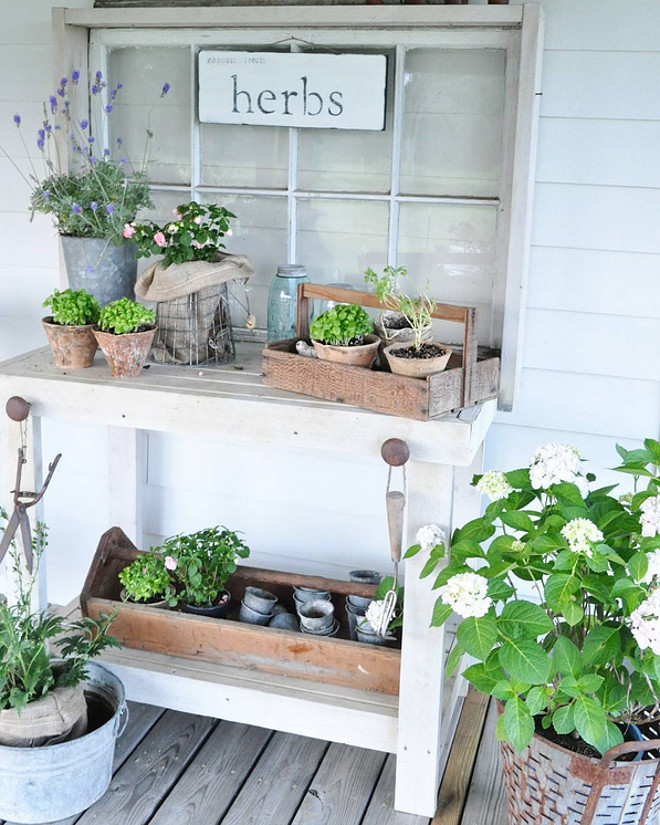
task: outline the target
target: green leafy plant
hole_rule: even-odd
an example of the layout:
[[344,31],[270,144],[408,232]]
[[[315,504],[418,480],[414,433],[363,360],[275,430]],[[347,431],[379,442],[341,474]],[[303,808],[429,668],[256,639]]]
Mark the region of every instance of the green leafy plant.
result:
[[371,320],[365,310],[357,304],[348,305],[340,304],[320,315],[310,326],[310,337],[314,340],[333,346],[346,346],[362,344],[365,336],[373,331],[373,326]]
[[[79,70],[74,70],[70,77],[63,77],[58,88],[43,105],[43,120],[38,130],[36,143],[40,153],[40,162],[32,164],[26,176],[4,149],[0,148],[31,189],[30,206],[33,211],[52,215],[58,232],[67,236],[103,238],[119,246],[124,240],[123,229],[133,220],[140,209],[153,207],[147,170],[152,159],[151,146],[153,135],[150,126],[151,108],[147,117],[145,143],[140,164],[136,166],[131,162],[122,138],[117,136],[113,146],[105,146],[96,139],[104,130],[98,127],[95,134],[90,133],[90,121],[86,118],[79,119],[74,116],[75,107],[72,101],[78,86],[82,86],[82,93],[87,99],[87,84],[81,81]],[[101,72],[97,71],[91,86],[92,108],[110,119],[123,85],[119,83],[110,89]],[[28,158],[33,154],[27,148],[21,129],[21,117],[17,113],[13,118]],[[169,92],[170,84],[165,82],[161,91],[161,99]]]
[[[660,718],[660,443],[648,438],[643,449],[629,451],[617,446],[622,462],[618,470],[635,476],[635,492],[618,498],[611,494],[616,486],[587,489],[596,477],[581,472],[581,458],[570,445],[550,444],[536,451],[528,468],[502,473],[495,470],[474,478],[473,485],[492,499],[483,516],[453,532],[449,564],[434,580],[439,592],[431,623],[439,627],[454,610],[461,618],[447,668],[453,672],[465,652],[478,660],[463,673],[476,688],[500,699],[504,708],[497,725],[497,735],[522,750],[535,734],[551,727],[557,735],[576,735],[602,753],[623,740],[621,725]],[[433,575],[443,553],[431,552],[421,575]],[[421,549],[417,544],[408,551],[409,557]],[[640,479],[646,479],[646,489],[638,490]],[[525,594],[531,587],[536,597]]]
[[225,208],[212,204],[201,204],[194,201],[176,207],[173,211],[173,220],[161,226],[151,221],[139,223],[134,221],[124,228],[124,236],[131,239],[138,248],[137,257],[163,256],[162,262],[165,267],[189,261],[212,261],[220,249],[225,249],[221,239],[227,235],[231,235],[229,221],[236,216]]
[[[366,270],[364,278],[365,282],[373,286],[377,298],[390,310],[402,313],[408,320],[414,334],[414,349],[419,350],[423,343],[431,337],[432,314],[437,303],[428,296],[427,292],[414,285],[407,275],[407,269],[403,267],[394,268],[388,265],[384,270],[384,274],[380,277],[371,267]],[[414,298],[400,290],[398,278],[405,278],[417,289],[418,295]]]
[[99,316],[98,325],[101,330],[119,335],[141,331],[154,325],[156,318],[155,312],[139,303],[124,297],[108,304],[102,309]]
[[165,557],[171,558],[176,566],[173,572],[182,589],[179,598],[188,604],[196,606],[212,606],[216,604],[221,593],[225,588],[228,578],[237,568],[236,558],[248,558],[251,550],[239,537],[237,533],[222,527],[217,526],[189,534],[181,534],[168,538],[158,550]]
[[[47,533],[45,525],[39,523],[33,535],[34,570],[30,577],[25,573],[14,545],[10,549],[10,558],[18,588],[17,599],[13,605],[0,604],[0,710],[12,708],[18,709],[45,696],[56,688],[75,686],[85,679],[87,662],[109,647],[118,647],[120,643],[108,633],[115,615],[101,614],[98,620],[88,618],[72,621],[43,612],[33,612],[31,606],[32,591],[36,584],[40,559],[47,544]],[[58,642],[59,652],[64,661],[53,666],[48,644],[56,638]],[[6,513],[0,509],[0,518],[6,523]]]
[[142,553],[129,565],[120,571],[118,577],[126,592],[126,596],[135,602],[147,602],[165,598],[172,607],[176,604],[176,598],[169,593],[172,579],[169,567],[173,561],[169,559],[170,563],[158,553],[152,552]]
[[54,324],[67,325],[84,325],[97,323],[100,311],[100,306],[97,300],[83,289],[75,291],[68,289],[61,292],[57,289],[43,301],[43,307],[51,307]]

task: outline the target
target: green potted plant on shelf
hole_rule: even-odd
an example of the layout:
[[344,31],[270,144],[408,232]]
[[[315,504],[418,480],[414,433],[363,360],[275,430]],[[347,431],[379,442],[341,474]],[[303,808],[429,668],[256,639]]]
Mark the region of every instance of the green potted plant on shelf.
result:
[[[103,614],[96,620],[88,618],[73,620],[44,611],[34,611],[32,601],[40,564],[47,542],[46,525],[38,524],[32,537],[34,568],[31,575],[26,572],[14,543],[9,549],[9,559],[17,586],[15,601],[0,603],[0,819],[15,822],[40,822],[68,817],[81,812],[105,792],[110,780],[114,748],[120,717],[126,711],[122,685],[114,675],[92,660],[108,648],[119,645],[109,632],[114,616]],[[87,772],[80,773],[80,762],[87,762]],[[0,508],[0,517],[6,526],[7,514]]]
[[[91,118],[75,116],[75,97],[78,91],[87,99],[87,80],[75,69],[70,76],[62,77],[58,87],[43,105],[44,117],[35,137],[41,158],[26,176],[5,151],[1,149],[31,189],[30,206],[32,211],[51,215],[60,236],[70,287],[75,291],[83,288],[95,296],[101,305],[123,297],[133,297],[137,266],[134,246],[124,233],[124,227],[134,220],[140,209],[153,207],[147,170],[152,159],[151,144],[154,136],[150,126],[151,109],[147,117],[145,143],[138,166],[133,164],[121,136],[105,145],[101,142],[104,129],[98,124],[93,134]],[[91,112],[99,118],[112,118],[123,84],[109,87],[101,71],[97,71],[91,82]],[[20,115],[15,114],[14,122],[24,143]],[[169,92],[170,85],[166,82],[161,89],[161,99]]]
[[415,286],[417,297],[413,297],[399,289],[399,277],[410,281],[405,267],[394,268],[389,266],[384,269],[383,275],[379,276],[369,267],[365,273],[365,282],[374,286],[376,296],[388,309],[376,320],[376,327],[384,343],[383,353],[390,368],[393,373],[415,377],[421,377],[445,370],[452,352],[449,346],[432,341],[432,316],[436,303],[426,291]]
[[310,336],[315,350],[320,359],[339,363],[368,368],[372,365],[380,341],[373,331],[373,324],[365,310],[357,304],[338,304],[315,319],[310,328]]
[[124,297],[103,307],[99,316],[98,324],[93,333],[110,367],[112,377],[132,377],[137,376],[148,356],[156,330],[155,319],[155,312],[139,303]]
[[[491,499],[483,515],[454,531],[448,564],[434,578],[439,593],[431,624],[441,626],[453,611],[461,617],[446,669],[451,674],[466,653],[476,661],[463,674],[476,688],[497,698],[501,709],[496,731],[503,744],[505,775],[514,822],[524,809],[537,818],[576,824],[581,821],[590,787],[580,787],[576,777],[590,777],[597,786],[597,761],[601,755],[638,734],[629,727],[660,721],[660,442],[648,438],[640,450],[617,449],[622,460],[618,470],[635,476],[635,492],[616,497],[613,486],[596,487],[594,475],[583,473],[579,452],[567,444],[549,444],[534,452],[529,467],[508,472],[490,471],[472,480],[477,489]],[[421,575],[434,575],[444,553],[432,550]],[[574,776],[564,784],[566,795],[558,800],[557,775]],[[603,821],[622,821],[617,810],[603,811]],[[588,813],[593,814],[599,801],[597,789]],[[608,759],[600,769],[607,785]],[[419,544],[408,551],[409,556],[421,550]],[[522,787],[513,777],[527,777]]]
[[57,289],[43,301],[43,307],[50,307],[52,315],[41,319],[57,367],[75,369],[88,367],[93,364],[97,343],[93,333],[93,326],[98,321],[100,310],[99,302],[84,290],[73,291],[69,288],[61,292]]
[[176,561],[170,556],[163,556],[153,550],[145,553],[140,553],[136,559],[119,573],[118,578],[122,585],[121,598],[137,603],[159,608],[168,606],[174,607],[177,602],[175,591],[172,581],[172,573],[176,568]]
[[231,596],[226,587],[227,581],[237,568],[237,559],[249,558],[250,550],[237,533],[224,527],[215,526],[189,534],[180,534],[166,539],[158,550],[164,558],[170,558],[173,575],[180,587],[178,598],[183,604],[186,611],[218,618],[226,616],[229,610]]

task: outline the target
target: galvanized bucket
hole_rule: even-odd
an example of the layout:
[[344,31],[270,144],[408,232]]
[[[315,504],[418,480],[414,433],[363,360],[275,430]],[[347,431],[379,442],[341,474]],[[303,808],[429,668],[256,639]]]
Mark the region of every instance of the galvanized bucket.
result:
[[507,742],[500,743],[504,767],[504,780],[507,793],[510,825],[660,825],[660,758],[638,761],[620,761],[623,755],[658,750],[660,739],[626,742],[612,748],[599,760],[570,751],[535,734],[530,745],[520,754]]
[[69,286],[73,290],[84,289],[98,300],[101,306],[124,297],[135,300],[135,286],[137,274],[136,246],[132,243],[127,241],[118,247],[103,238],[90,238],[66,236],[62,235],[61,239]]
[[100,727],[77,739],[50,746],[30,748],[0,747],[0,820],[29,825],[63,819],[81,813],[105,793],[111,781],[115,739],[123,733],[128,717],[124,689],[121,681],[108,670],[96,662],[87,665],[88,677],[84,689],[106,700],[114,710],[112,717]]

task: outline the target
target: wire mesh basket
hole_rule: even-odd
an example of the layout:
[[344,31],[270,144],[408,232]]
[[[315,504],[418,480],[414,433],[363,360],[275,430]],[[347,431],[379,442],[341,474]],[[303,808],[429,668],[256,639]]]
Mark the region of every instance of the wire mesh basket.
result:
[[227,283],[205,287],[198,291],[173,300],[156,304],[157,330],[152,351],[152,360],[160,364],[201,365],[227,363],[234,360],[235,356]]

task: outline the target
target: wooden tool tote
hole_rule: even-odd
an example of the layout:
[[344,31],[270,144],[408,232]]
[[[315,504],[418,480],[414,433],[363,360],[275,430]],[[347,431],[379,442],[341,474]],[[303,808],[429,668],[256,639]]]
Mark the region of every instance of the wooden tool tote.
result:
[[432,318],[464,324],[462,353],[454,350],[446,370],[423,378],[401,377],[383,369],[369,369],[339,364],[299,355],[295,349],[296,340],[308,340],[309,301],[315,299],[330,300],[383,310],[387,309],[372,293],[312,284],[300,284],[298,290],[297,338],[267,344],[263,352],[263,381],[265,385],[397,416],[421,420],[429,420],[498,396],[500,379],[499,351],[477,347],[477,308],[436,303]]

